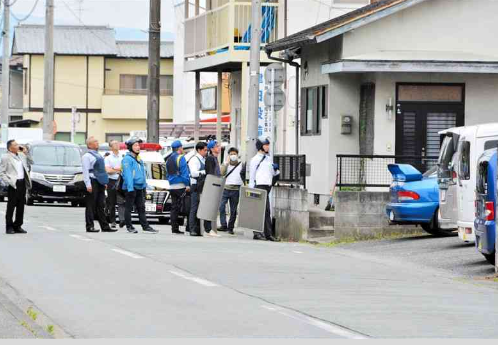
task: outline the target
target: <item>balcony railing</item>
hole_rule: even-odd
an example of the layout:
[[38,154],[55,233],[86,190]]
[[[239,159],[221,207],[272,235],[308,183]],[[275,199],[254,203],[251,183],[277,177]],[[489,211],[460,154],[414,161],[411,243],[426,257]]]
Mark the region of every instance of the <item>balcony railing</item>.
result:
[[[241,50],[249,50],[251,39],[251,21],[252,17],[251,8],[251,2],[247,0],[218,0],[215,7],[211,10],[194,17],[185,20],[185,58],[194,57],[205,56],[228,51]],[[279,18],[278,7],[278,1],[272,1],[262,2],[261,39],[261,45],[263,46],[278,39],[278,22]]]

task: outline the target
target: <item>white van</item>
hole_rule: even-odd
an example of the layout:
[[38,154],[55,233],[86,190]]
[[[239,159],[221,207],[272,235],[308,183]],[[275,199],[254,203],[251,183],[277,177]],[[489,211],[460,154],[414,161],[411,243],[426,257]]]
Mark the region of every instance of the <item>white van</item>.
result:
[[[465,242],[475,242],[474,228],[475,209],[474,204],[475,198],[476,172],[477,160],[484,151],[498,146],[498,123],[490,123],[474,126],[460,127],[456,132],[453,128],[453,140],[458,139],[457,151],[453,161],[454,163],[449,165],[449,171],[453,180],[448,185],[455,183],[456,191],[456,200],[458,236]],[[445,187],[444,183],[440,183],[440,202],[445,199],[447,203],[450,198],[454,201],[455,195],[448,196],[448,192],[453,190],[450,188],[446,188],[446,196],[443,197]],[[450,153],[442,151],[449,149],[450,145],[446,148],[443,141],[441,156],[445,154],[450,155]],[[455,224],[450,222],[447,224]],[[452,146],[454,149],[454,142]]]

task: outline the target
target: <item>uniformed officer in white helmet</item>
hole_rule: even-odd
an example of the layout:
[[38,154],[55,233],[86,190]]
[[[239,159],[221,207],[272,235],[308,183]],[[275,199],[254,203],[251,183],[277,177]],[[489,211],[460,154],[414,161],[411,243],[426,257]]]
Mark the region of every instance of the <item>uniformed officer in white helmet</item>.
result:
[[273,183],[273,178],[281,173],[280,172],[277,165],[273,163],[269,155],[270,141],[268,138],[257,138],[256,145],[258,152],[250,161],[249,174],[250,177],[249,182],[249,187],[253,188],[262,189],[267,191],[267,198],[264,227],[264,239],[260,232],[254,232],[254,239],[260,240],[265,239],[269,241],[280,241],[272,236],[272,224],[271,217],[269,196]]

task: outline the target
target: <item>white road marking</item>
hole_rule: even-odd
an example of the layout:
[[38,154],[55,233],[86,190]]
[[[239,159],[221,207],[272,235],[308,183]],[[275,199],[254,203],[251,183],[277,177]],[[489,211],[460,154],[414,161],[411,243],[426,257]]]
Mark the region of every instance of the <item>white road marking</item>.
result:
[[189,275],[182,272],[174,271],[170,271],[171,274],[178,276],[187,280],[189,280],[208,287],[218,287],[218,285],[214,283],[204,279]]
[[70,236],[79,240],[86,241],[92,241],[94,240],[83,236],[77,235],[70,235]]
[[325,331],[345,338],[352,339],[368,339],[368,337],[359,333],[347,329],[340,326],[335,325],[324,322],[296,312],[284,309],[279,307],[267,305],[263,305],[262,308],[269,310],[294,319],[303,322],[321,329]]
[[299,251],[293,251],[293,253],[299,254],[303,254],[303,252]]
[[138,255],[134,253],[119,249],[111,249],[114,251],[121,254],[131,257],[131,258],[140,259],[145,258],[142,256]]
[[38,227],[43,228],[47,230],[53,231],[57,231],[58,230],[49,226],[40,226]]

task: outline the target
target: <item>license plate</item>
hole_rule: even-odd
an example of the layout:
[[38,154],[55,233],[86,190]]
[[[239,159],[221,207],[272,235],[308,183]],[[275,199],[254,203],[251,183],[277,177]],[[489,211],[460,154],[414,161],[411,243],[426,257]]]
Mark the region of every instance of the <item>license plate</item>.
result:
[[146,212],[156,212],[156,204],[148,203],[147,204],[146,202],[145,207]]
[[389,217],[391,221],[394,221],[395,219],[395,215],[393,211],[390,211],[390,213]]
[[66,186],[64,185],[54,185],[53,188],[53,192],[57,192],[64,193],[66,192]]

